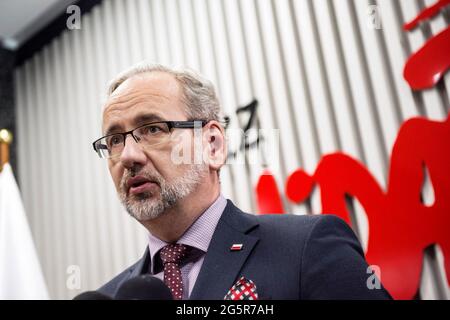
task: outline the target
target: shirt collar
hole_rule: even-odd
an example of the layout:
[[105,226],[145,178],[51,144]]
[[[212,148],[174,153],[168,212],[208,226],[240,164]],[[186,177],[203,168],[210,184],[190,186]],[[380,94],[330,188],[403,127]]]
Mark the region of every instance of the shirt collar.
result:
[[[178,243],[190,246],[200,250],[205,253],[206,253],[218,222],[226,206],[227,202],[223,195],[219,194],[218,198],[213,203],[204,213],[199,216],[196,220],[187,230],[177,242]],[[168,243],[156,237],[149,232],[148,239],[149,237],[149,244],[148,244],[151,257],[151,273],[153,273],[154,268],[155,256],[163,247],[165,247]]]

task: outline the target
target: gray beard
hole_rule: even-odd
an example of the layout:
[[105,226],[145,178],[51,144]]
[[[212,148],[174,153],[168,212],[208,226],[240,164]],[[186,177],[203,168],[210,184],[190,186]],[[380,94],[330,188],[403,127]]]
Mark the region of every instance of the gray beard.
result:
[[143,193],[136,196],[127,196],[127,192],[126,183],[128,176],[123,176],[120,187],[119,198],[126,209],[129,215],[139,221],[147,221],[155,219],[161,216],[166,210],[171,208],[182,199],[196,190],[205,175],[207,171],[205,165],[197,165],[193,164],[190,168],[183,176],[176,178],[173,182],[169,183],[157,172],[151,172],[140,171],[138,174],[158,183],[160,187],[160,191],[159,195],[150,193]]

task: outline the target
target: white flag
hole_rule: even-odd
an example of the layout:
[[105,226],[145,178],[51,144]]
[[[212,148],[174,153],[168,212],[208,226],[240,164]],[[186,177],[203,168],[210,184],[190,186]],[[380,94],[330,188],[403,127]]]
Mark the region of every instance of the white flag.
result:
[[9,164],[5,164],[0,175],[0,299],[49,299],[48,293],[39,262],[21,199],[19,190],[13,175],[12,169]]

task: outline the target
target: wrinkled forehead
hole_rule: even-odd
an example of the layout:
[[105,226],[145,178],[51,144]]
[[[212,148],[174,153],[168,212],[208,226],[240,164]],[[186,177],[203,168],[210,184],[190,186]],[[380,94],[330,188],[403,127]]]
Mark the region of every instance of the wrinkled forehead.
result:
[[156,113],[162,118],[169,120],[184,118],[186,114],[182,96],[182,89],[179,83],[172,75],[161,72],[151,72],[132,76],[119,85],[107,100],[103,108],[103,131],[112,122],[119,122],[130,123],[137,114],[148,113]]
[[145,95],[152,96],[156,99],[175,99],[181,97],[182,93],[182,89],[180,85],[173,75],[165,72],[155,71],[133,75],[118,85],[112,93],[107,99],[103,107],[104,112],[110,107],[140,95]]

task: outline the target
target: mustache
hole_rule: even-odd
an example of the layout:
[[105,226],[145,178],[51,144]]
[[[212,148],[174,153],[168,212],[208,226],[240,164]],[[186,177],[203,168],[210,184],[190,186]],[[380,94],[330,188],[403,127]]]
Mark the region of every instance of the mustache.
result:
[[138,170],[140,171],[132,170],[126,170],[122,177],[120,184],[120,188],[122,192],[126,193],[128,188],[127,189],[128,180],[138,175],[143,177],[157,184],[161,187],[164,183],[164,179],[163,178],[158,172],[151,170]]

